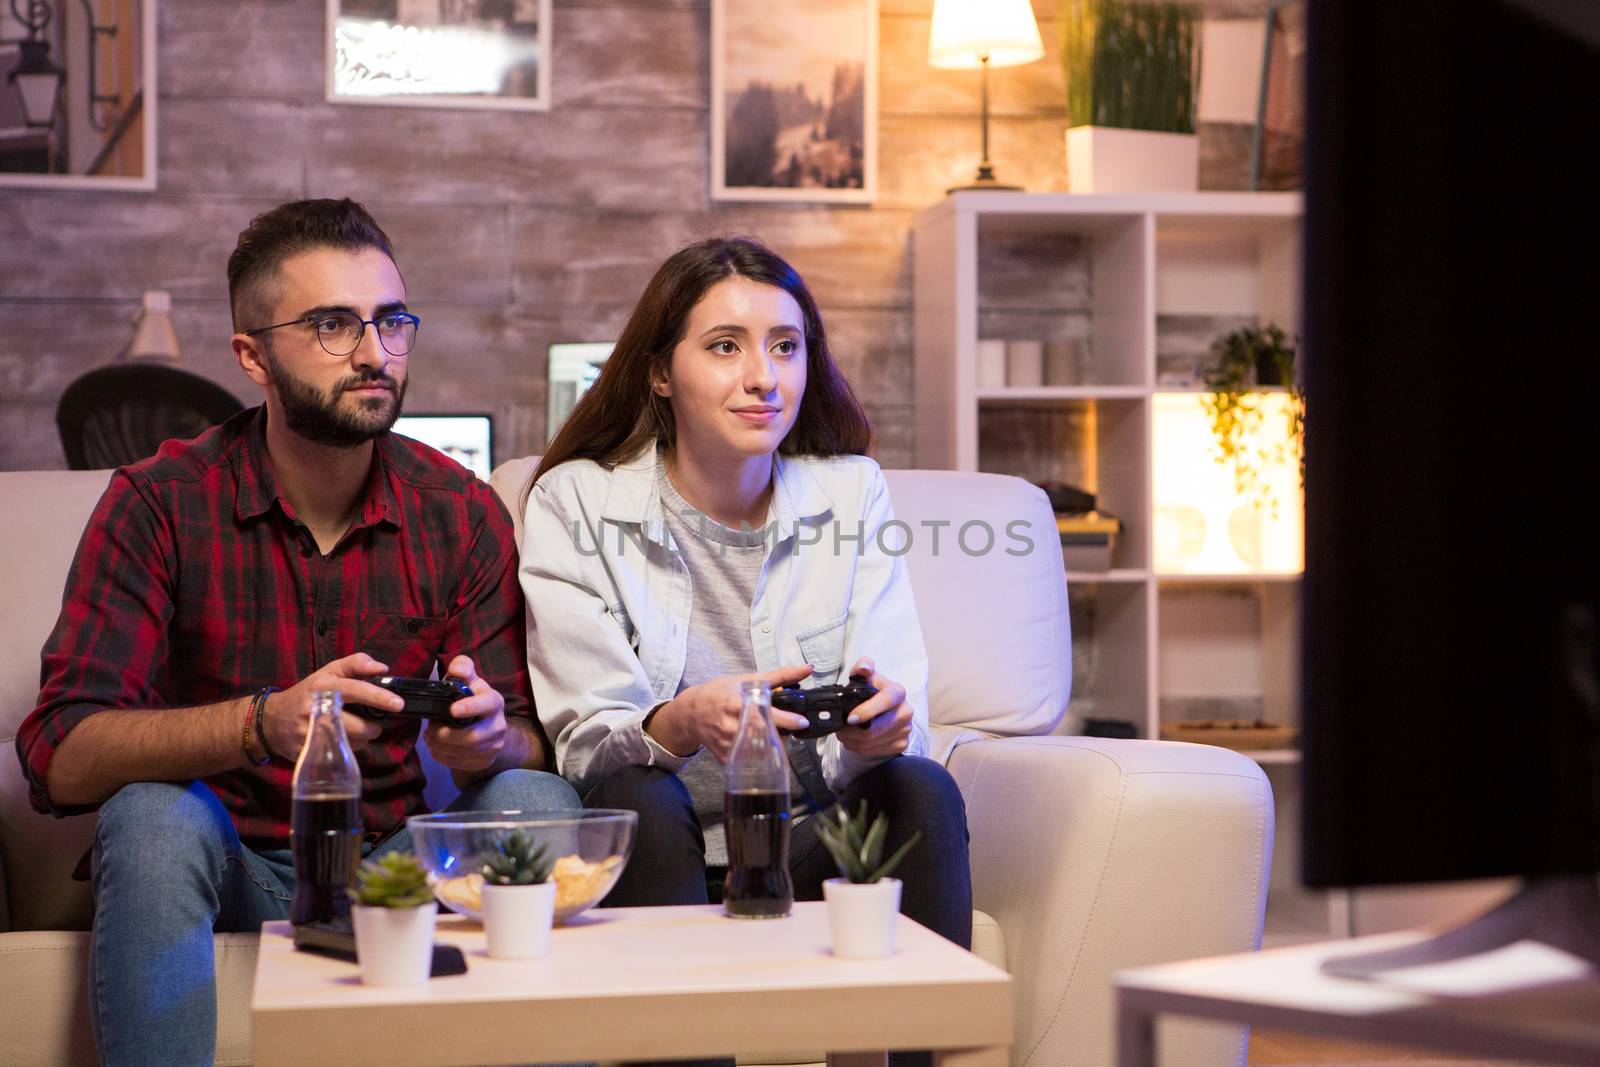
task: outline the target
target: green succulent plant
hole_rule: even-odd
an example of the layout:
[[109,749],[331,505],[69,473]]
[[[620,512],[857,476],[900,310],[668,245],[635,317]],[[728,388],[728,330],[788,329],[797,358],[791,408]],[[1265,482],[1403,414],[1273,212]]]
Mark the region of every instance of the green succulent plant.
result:
[[874,883],[887,876],[897,867],[921,837],[921,831],[917,832],[886,860],[879,863],[889,827],[887,816],[880,811],[868,826],[868,806],[863,800],[853,817],[840,807],[831,818],[826,814],[819,816],[818,833],[823,843],[833,858],[841,876],[853,883]]
[[481,873],[487,884],[506,886],[533,885],[547,882],[554,866],[545,847],[536,843],[530,835],[521,830],[515,830],[498,838],[495,847],[483,852]]
[[356,885],[349,891],[353,902],[365,906],[396,908],[418,907],[428,903],[434,899],[427,877],[426,869],[412,852],[391,852],[376,860],[367,860],[360,865],[356,873]]

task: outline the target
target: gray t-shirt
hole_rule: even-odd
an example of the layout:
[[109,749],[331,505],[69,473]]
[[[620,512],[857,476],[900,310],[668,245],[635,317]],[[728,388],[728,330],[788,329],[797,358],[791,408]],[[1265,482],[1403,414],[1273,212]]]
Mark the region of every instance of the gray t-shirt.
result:
[[[685,664],[678,691],[721,677],[754,671],[756,661],[750,635],[751,611],[769,544],[760,530],[736,530],[718,523],[689,504],[670,483],[664,462],[658,466],[658,487],[664,507],[666,525],[690,573],[691,605]],[[724,865],[728,862],[723,815],[726,784],[724,767],[710,751],[702,749],[678,773],[689,791],[705,834],[707,864]]]

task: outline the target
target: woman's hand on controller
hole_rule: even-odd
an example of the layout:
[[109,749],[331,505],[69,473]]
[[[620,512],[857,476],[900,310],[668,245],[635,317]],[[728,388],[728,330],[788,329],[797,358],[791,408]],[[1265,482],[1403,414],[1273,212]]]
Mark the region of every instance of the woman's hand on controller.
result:
[[877,693],[851,711],[848,721],[855,726],[842,729],[835,735],[845,748],[861,756],[885,758],[903,753],[908,746],[913,719],[913,709],[905,702],[906,692],[902,685],[876,672],[871,658],[862,657],[850,670],[850,676],[863,679],[877,689]]
[[[726,763],[736,737],[742,707],[741,684],[747,681],[764,681],[773,689],[797,683],[811,674],[812,668],[808,665],[782,667],[769,671],[717,678],[685,689],[670,701],[658,707],[646,722],[646,731],[660,745],[678,755],[691,755],[702,747],[711,751],[719,761]],[[796,730],[806,728],[805,717],[774,708],[772,712],[774,724],[779,730]]]
[[[404,701],[399,697],[363,679],[387,674],[388,667],[365,653],[359,652],[328,663],[290,688],[269,694],[264,705],[262,729],[270,752],[280,759],[294,761],[303,746],[309,726],[311,693],[329,689],[341,693],[345,705],[356,704],[397,711],[404,707]],[[345,731],[352,750],[359,750],[381,733],[380,723],[345,710],[342,715]]]

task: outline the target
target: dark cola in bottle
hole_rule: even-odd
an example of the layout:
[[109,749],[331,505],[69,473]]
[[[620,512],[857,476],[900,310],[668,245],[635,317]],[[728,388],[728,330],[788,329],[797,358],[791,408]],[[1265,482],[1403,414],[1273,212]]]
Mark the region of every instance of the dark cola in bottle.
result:
[[294,771],[291,833],[295,886],[290,918],[295,925],[333,922],[347,917],[349,910],[348,888],[354,883],[363,830],[360,808],[360,773],[343,728],[341,694],[331,691],[313,692],[308,733]]
[[793,888],[789,870],[790,821],[788,760],[771,719],[770,688],[762,682],[745,682],[742,687],[742,709],[738,733],[726,768],[725,825],[729,854],[729,867],[725,882],[724,903],[726,915],[741,918],[773,918],[787,916],[793,907]]

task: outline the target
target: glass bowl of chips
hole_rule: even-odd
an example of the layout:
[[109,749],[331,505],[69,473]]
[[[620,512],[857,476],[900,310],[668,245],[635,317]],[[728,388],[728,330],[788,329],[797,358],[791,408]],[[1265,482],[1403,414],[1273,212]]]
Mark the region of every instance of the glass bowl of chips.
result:
[[635,811],[615,809],[587,809],[563,812],[475,811],[447,812],[410,817],[407,821],[415,852],[428,871],[436,899],[450,909],[481,921],[482,869],[484,852],[494,849],[502,837],[519,830],[532,837],[554,863],[550,879],[557,884],[554,922],[564,922],[601,900],[618,880],[631,852],[638,819]]

